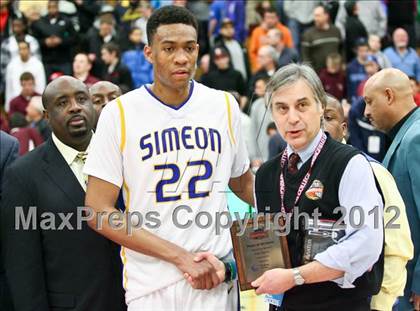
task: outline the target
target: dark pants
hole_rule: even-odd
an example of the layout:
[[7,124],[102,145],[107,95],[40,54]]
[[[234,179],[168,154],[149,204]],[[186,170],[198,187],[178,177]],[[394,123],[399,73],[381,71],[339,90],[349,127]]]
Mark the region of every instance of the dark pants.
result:
[[[338,311],[336,310],[343,311],[370,311],[370,305],[369,301],[367,298],[363,299],[348,302],[344,302],[340,304],[336,305],[332,305],[327,308],[323,308],[322,311]],[[302,305],[302,308],[294,308],[276,307],[272,305],[271,304],[269,310],[272,311],[320,311],[318,310],[320,309],[316,308],[311,309],[309,305]]]

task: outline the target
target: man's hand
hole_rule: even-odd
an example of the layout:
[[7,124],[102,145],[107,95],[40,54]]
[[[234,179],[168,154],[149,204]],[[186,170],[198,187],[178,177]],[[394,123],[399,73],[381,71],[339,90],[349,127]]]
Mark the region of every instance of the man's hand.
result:
[[277,268],[279,269],[274,269],[266,271],[263,275],[253,282],[251,284],[252,286],[257,288],[256,293],[257,295],[264,294],[276,294],[283,293],[295,286],[295,283],[292,270],[290,269],[285,269]]
[[411,301],[413,305],[415,311],[420,311],[420,295],[413,293],[412,294],[412,295],[410,299],[410,303]]
[[[224,263],[211,253],[209,252],[199,252],[201,253],[197,253],[194,259],[195,262],[200,262],[204,260],[206,260],[215,268],[218,279],[218,280],[217,284],[214,284],[214,288],[223,282],[224,282],[225,278],[225,267]],[[187,279],[190,284],[192,284],[192,278],[188,277]]]
[[204,259],[200,261],[195,261],[196,255],[188,252],[184,252],[180,257],[180,261],[176,264],[177,268],[183,272],[184,276],[194,289],[211,289],[220,284],[220,281],[215,268],[210,262]]

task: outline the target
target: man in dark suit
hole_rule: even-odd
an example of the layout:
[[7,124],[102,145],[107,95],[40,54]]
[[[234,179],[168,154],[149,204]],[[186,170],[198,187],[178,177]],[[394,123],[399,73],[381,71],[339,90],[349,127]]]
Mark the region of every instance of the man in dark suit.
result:
[[[1,186],[3,178],[3,173],[6,168],[18,157],[19,145],[17,139],[9,135],[2,131],[0,131],[0,188],[0,202],[2,198],[2,190]],[[0,256],[0,306],[5,310],[12,310],[12,305],[8,288],[6,284],[6,279],[2,261]],[[1,239],[0,241],[0,251],[1,249]]]
[[24,310],[121,310],[125,310],[118,252],[114,244],[89,228],[85,222],[80,222],[80,207],[84,205],[85,189],[85,178],[82,172],[85,158],[92,135],[95,114],[87,87],[80,81],[70,76],[63,76],[51,82],[47,87],[42,97],[48,119],[53,131],[52,136],[47,142],[12,164],[6,171],[4,179],[3,197],[1,209],[1,234],[5,267],[14,307],[17,311]]

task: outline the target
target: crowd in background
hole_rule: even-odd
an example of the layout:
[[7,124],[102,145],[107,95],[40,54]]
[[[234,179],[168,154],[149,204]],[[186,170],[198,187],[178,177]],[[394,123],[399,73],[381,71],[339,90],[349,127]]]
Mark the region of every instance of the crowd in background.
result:
[[90,87],[97,81],[106,80],[117,84],[124,93],[153,81],[153,68],[142,52],[147,43],[146,28],[147,21],[154,9],[170,4],[185,6],[194,13],[199,22],[199,59],[195,79],[210,87],[231,92],[237,99],[242,111],[242,126],[252,166],[256,168],[284,147],[284,142],[278,133],[264,102],[265,87],[269,79],[277,69],[292,62],[307,62],[317,71],[327,92],[342,102],[349,125],[349,139],[352,144],[378,160],[382,160],[389,144],[387,137],[375,129],[364,116],[363,85],[367,79],[382,68],[393,67],[400,69],[411,78],[414,100],[420,106],[420,61],[416,44],[420,35],[420,0],[318,1],[278,0],[264,1],[220,0],[172,0],[36,0],[2,0],[0,7],[1,61],[0,106],[1,112],[0,125],[2,130],[18,138],[21,146],[20,155],[24,154],[47,139],[51,133],[44,117],[41,95],[47,82],[62,75],[71,75],[83,81]]

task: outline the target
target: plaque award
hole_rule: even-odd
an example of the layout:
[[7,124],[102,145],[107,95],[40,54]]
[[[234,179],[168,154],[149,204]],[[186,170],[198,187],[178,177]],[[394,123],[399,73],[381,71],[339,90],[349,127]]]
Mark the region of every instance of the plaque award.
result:
[[238,221],[234,221],[231,230],[231,234],[236,262],[238,271],[239,282],[241,291],[252,289],[251,282],[255,280],[262,275],[265,271],[277,268],[291,268],[287,239],[284,233],[284,219],[280,217],[276,221],[273,215],[267,219],[259,217],[257,220],[252,219],[244,220],[244,228],[241,233],[241,227]]

